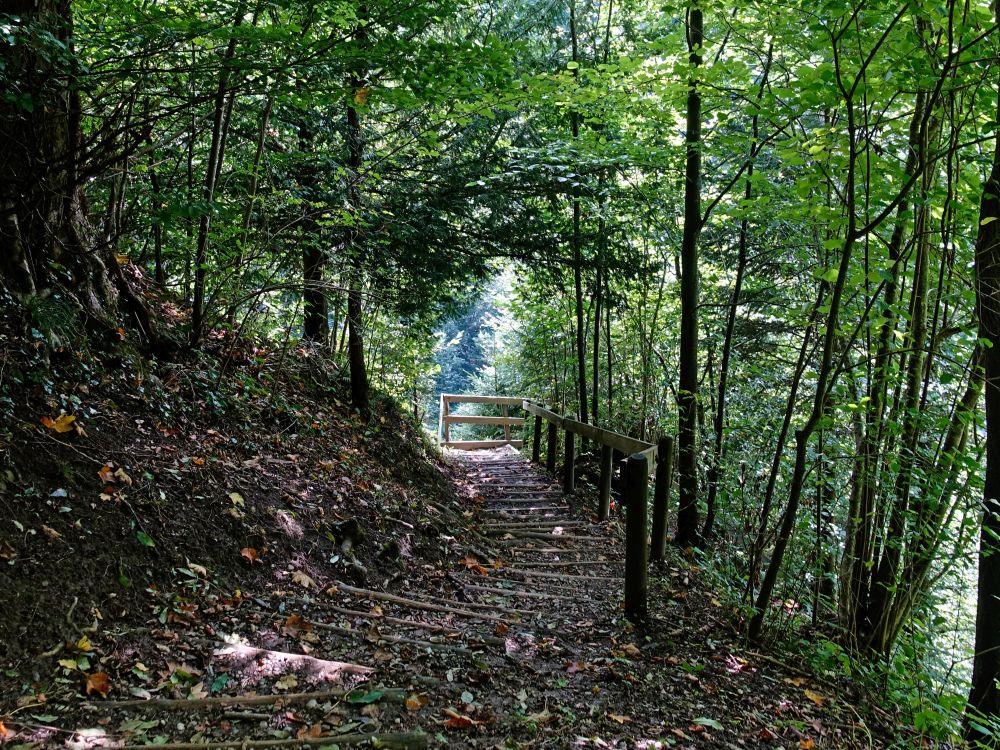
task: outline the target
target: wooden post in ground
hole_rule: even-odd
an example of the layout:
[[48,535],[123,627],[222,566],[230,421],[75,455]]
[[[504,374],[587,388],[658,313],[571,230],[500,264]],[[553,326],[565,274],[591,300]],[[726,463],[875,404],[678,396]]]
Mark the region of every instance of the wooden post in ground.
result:
[[531,460],[535,463],[540,463],[542,417],[537,414],[534,418],[534,428],[532,446],[532,455]]
[[438,441],[439,446],[443,442],[444,428],[444,422],[445,410],[444,405],[445,403],[444,394],[442,393],[439,398],[439,418]]
[[648,458],[641,454],[633,454],[628,460],[626,467],[626,494],[625,575],[624,608],[626,616],[630,619],[642,618],[647,612],[648,577],[647,535]]
[[450,442],[450,422],[447,420],[450,415],[450,400],[445,396],[442,397],[442,406],[444,439],[445,443]]
[[[504,440],[508,442],[511,440],[511,432],[509,424],[504,424]],[[505,418],[509,416],[509,413],[507,404],[501,404],[501,416]]]
[[665,436],[658,441],[653,504],[653,513],[651,539],[650,558],[654,560],[661,560],[664,556],[666,540],[669,494],[672,476],[673,437]]
[[548,471],[554,473],[556,468],[557,455],[557,427],[555,423],[548,422],[547,441],[546,466]]
[[[567,494],[572,494],[575,489],[575,434],[566,428],[565,437],[564,464],[563,491]],[[564,418],[568,421],[575,421],[575,415],[568,415]]]
[[609,515],[610,507],[611,484],[613,468],[613,450],[611,446],[602,444],[600,454],[599,504],[598,510],[599,520],[603,521],[608,519]]

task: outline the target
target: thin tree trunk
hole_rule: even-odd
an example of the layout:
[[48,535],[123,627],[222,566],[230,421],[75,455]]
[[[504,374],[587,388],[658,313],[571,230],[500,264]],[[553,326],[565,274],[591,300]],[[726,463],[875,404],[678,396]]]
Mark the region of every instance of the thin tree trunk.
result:
[[[577,165],[572,192],[572,209],[573,213],[572,232],[572,245],[576,328],[575,332],[579,411],[580,422],[588,422],[588,410],[586,360],[586,328],[584,324],[582,270],[582,241],[581,232],[582,212],[579,183],[582,178]],[[578,63],[578,46],[575,7],[575,0],[570,1],[570,26],[572,57],[574,63]],[[580,129],[579,113],[574,109],[570,112],[571,124],[571,133],[575,150],[579,141]],[[574,77],[578,75],[578,66],[573,69]]]
[[[348,305],[347,314],[349,327],[348,354],[351,384],[352,406],[360,411],[362,415],[367,415],[369,410],[369,385],[365,359],[363,332],[361,327],[363,310],[362,291],[364,280],[363,249],[360,244],[357,230],[361,208],[359,187],[364,151],[364,143],[358,111],[354,106],[347,105],[347,137],[349,152],[348,164],[351,171],[348,192],[348,201],[355,215],[355,222],[347,231],[347,246],[351,273],[348,294]],[[355,98],[360,97],[364,85],[363,74],[357,74],[349,83]],[[363,43],[368,35],[360,26],[356,32],[356,38]],[[363,8],[361,18],[365,15]]]
[[[684,547],[698,544],[698,506],[697,414],[698,408],[698,311],[699,289],[698,244],[702,221],[701,210],[701,94],[697,78],[693,76],[688,83],[686,126],[686,149],[684,221],[681,255],[681,310],[678,403],[678,447],[679,504],[675,542]],[[688,9],[687,36],[690,63],[695,70],[702,64],[701,51],[704,37],[703,14],[697,0]]]
[[[724,433],[726,424],[726,407],[729,370],[735,329],[748,255],[749,217],[745,215],[741,218],[738,240],[738,253],[736,274],[728,312],[720,368],[714,424],[714,435],[713,454],[707,477],[706,519],[702,531],[702,537],[709,538],[713,535],[719,480],[725,455]],[[753,188],[752,181],[759,138],[759,110],[755,109],[751,125],[752,132],[744,191],[744,201],[748,211],[753,199]],[[760,102],[766,89],[773,56],[773,40],[769,45],[756,101]]]
[[203,190],[205,204],[200,221],[194,260],[194,293],[191,329],[189,342],[192,347],[199,343],[203,331],[205,310],[205,297],[207,274],[207,253],[211,223],[211,205],[214,199],[216,185],[224,152],[224,141],[228,123],[226,118],[228,84],[231,71],[231,63],[235,55],[237,44],[236,29],[242,25],[246,11],[245,2],[238,6],[233,24],[233,30],[223,57],[214,102],[214,114],[212,135]]

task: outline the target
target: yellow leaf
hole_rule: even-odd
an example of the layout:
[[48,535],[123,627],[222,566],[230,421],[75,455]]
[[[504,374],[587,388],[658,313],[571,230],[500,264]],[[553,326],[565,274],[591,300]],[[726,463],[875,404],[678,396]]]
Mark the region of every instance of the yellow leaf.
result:
[[54,420],[45,416],[40,420],[43,425],[58,433],[66,433],[74,430],[73,423],[77,417],[64,414]]
[[812,750],[815,746],[815,741],[811,738],[804,738],[799,740],[799,746],[800,750]]
[[818,706],[822,706],[829,699],[822,694],[817,692],[810,689],[805,689],[804,693],[807,698],[813,702]]
[[60,659],[58,662],[59,665],[66,669],[70,670],[74,670],[78,667],[75,659]]
[[366,102],[369,91],[369,87],[361,87],[356,90],[354,96],[354,101],[355,105],[360,106],[364,106]]
[[77,641],[76,646],[77,649],[82,652],[89,652],[93,650],[92,644],[88,637],[84,635]]
[[414,694],[407,697],[405,703],[406,709],[412,712],[417,711],[429,704],[429,699],[425,694],[417,693],[419,694]]

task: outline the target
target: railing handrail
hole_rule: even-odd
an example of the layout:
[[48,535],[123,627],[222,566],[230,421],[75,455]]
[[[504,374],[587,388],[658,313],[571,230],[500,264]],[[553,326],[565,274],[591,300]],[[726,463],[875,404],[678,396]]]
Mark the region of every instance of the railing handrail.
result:
[[[519,449],[523,444],[522,440],[511,439],[511,427],[521,427],[526,420],[522,417],[508,417],[508,406],[521,407],[524,397],[498,396],[475,394],[461,394],[441,393],[439,404],[439,444],[445,447],[463,450],[501,447],[507,444]],[[504,427],[504,440],[451,441],[450,428],[451,424],[475,424]],[[501,409],[501,417],[456,415],[449,413],[452,403],[471,403],[499,405]]]
[[606,445],[627,455],[638,454],[647,455],[652,466],[657,457],[657,445],[573,419],[556,414],[542,405],[529,399],[524,399],[521,405],[526,412],[542,418],[562,429],[594,441],[602,445]]

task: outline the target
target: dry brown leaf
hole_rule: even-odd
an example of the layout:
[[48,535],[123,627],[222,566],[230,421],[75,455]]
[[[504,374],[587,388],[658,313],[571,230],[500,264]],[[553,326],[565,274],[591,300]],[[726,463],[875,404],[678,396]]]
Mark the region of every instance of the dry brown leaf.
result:
[[54,529],[46,525],[42,525],[42,531],[53,540],[57,540],[61,538],[62,534]]
[[302,571],[296,571],[292,577],[292,582],[307,588],[319,588],[313,579]]
[[324,736],[324,732],[321,724],[313,724],[307,728],[303,727],[296,733],[296,739],[316,738]]
[[108,674],[105,672],[98,672],[86,676],[86,694],[90,695],[95,692],[99,694],[103,697],[107,697],[110,692],[112,687]]
[[608,718],[609,718],[620,724],[630,723],[632,720],[631,716],[626,715],[608,714]]
[[255,548],[245,547],[240,550],[240,554],[247,560],[251,563],[255,562],[258,558],[258,552]]
[[808,738],[799,739],[799,746],[800,750],[812,750],[815,746],[815,742],[813,738]]
[[509,626],[505,623],[499,622],[494,626],[495,634],[499,636],[506,635],[509,630]]

